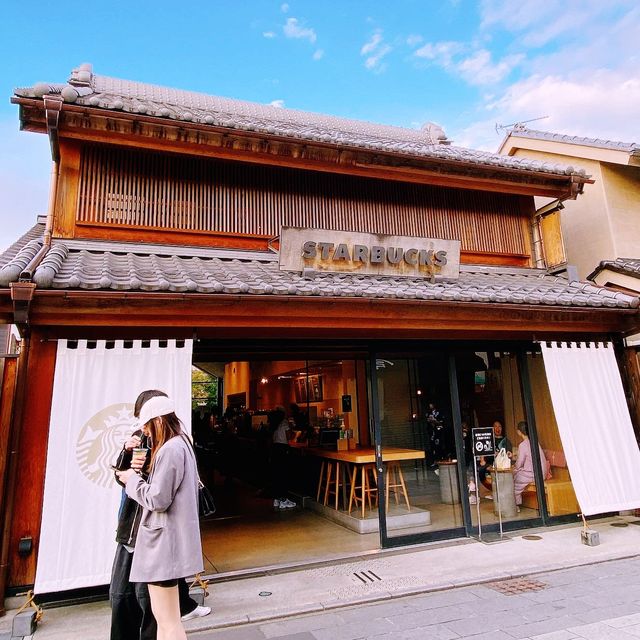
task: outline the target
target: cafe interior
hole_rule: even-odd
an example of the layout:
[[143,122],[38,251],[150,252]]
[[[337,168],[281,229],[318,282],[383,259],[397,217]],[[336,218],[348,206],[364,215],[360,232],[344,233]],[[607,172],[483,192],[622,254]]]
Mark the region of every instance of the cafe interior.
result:
[[[493,427],[514,465],[520,443],[516,426],[525,414],[518,360],[512,352],[471,350],[450,351],[377,353],[375,358],[345,357],[274,359],[273,354],[255,354],[243,360],[196,358],[194,362],[192,427],[202,479],[214,493],[217,513],[201,522],[205,570],[209,574],[240,574],[268,568],[288,567],[371,553],[398,540],[421,542],[464,536],[464,508],[475,526],[522,525],[539,517],[535,485],[525,488],[521,505],[515,505],[510,472],[497,473],[490,461],[473,456],[470,431],[477,427]],[[562,454],[541,356],[533,350],[525,355],[534,397],[538,442],[552,460],[555,483],[566,485],[545,494],[551,516],[577,512],[577,507]],[[274,468],[272,411],[280,406],[286,414],[288,447],[285,472],[290,505],[277,504],[273,479],[284,470]],[[375,460],[374,401],[380,425],[383,467],[379,475]],[[451,355],[455,362],[455,385],[450,377]]]

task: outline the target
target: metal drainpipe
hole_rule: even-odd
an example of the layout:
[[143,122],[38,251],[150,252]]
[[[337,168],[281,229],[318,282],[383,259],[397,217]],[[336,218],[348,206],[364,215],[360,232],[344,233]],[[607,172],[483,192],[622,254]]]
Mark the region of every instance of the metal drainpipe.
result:
[[45,95],[43,99],[45,111],[45,116],[50,144],[52,161],[51,177],[47,215],[43,239],[43,246],[20,274],[19,281],[31,281],[36,270],[50,249],[54,214],[58,185],[60,157],[58,131],[60,114],[62,109],[63,99],[61,95]]

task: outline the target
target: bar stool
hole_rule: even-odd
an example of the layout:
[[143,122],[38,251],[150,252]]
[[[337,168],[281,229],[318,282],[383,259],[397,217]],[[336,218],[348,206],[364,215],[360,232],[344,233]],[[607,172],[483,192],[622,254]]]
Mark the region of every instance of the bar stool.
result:
[[[348,511],[350,515],[354,502],[356,506],[360,503],[362,508],[362,517],[364,520],[365,514],[365,500],[368,504],[370,510],[372,507],[372,495],[376,506],[378,495],[376,468],[374,463],[360,464],[360,485],[357,484],[358,466],[354,464],[351,476],[351,487]],[[370,480],[370,474],[372,479]]]
[[389,508],[389,500],[390,490],[393,490],[393,492],[396,504],[399,504],[398,492],[401,491],[404,497],[409,512],[410,510],[410,505],[407,491],[400,463],[396,461],[391,461],[386,463],[385,485],[385,501],[387,512]]
[[338,510],[339,502],[340,489],[343,485],[343,483],[339,461],[328,460],[326,470],[326,478],[323,504],[327,506],[329,500],[329,496],[335,495],[335,509]]

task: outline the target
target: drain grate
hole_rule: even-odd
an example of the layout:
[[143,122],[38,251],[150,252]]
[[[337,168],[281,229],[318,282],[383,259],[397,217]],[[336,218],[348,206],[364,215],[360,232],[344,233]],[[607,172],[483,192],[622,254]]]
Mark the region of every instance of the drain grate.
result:
[[533,534],[528,534],[530,535],[523,535],[522,538],[523,540],[536,541],[542,540],[542,536],[537,535]]
[[628,526],[628,523],[624,522],[613,522],[615,523],[610,523],[610,526],[614,527],[623,528]]
[[548,585],[537,580],[525,578],[517,578],[496,582],[487,583],[485,586],[506,595],[513,595],[535,591],[539,591],[545,589]]
[[377,574],[370,570],[365,571],[353,572],[353,576],[358,580],[364,584],[368,584],[381,581],[382,579]]

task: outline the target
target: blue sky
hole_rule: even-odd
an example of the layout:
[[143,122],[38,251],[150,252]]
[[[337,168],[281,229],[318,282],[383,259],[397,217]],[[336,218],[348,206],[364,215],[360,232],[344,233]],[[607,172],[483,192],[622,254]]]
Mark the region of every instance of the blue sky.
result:
[[441,125],[455,144],[495,151],[503,137],[494,126],[549,116],[529,126],[569,134],[640,142],[640,4],[635,0],[599,1],[589,0],[488,0],[304,1],[230,0],[85,3],[60,0],[54,5],[36,0],[27,5],[13,1],[4,4],[0,36],[0,182],[0,249],[8,245],[46,211],[51,157],[45,136],[19,132],[17,108],[9,103],[14,88],[41,81],[65,82],[72,68],[83,62],[92,62],[95,73],[254,101],[408,127],[432,121]]

